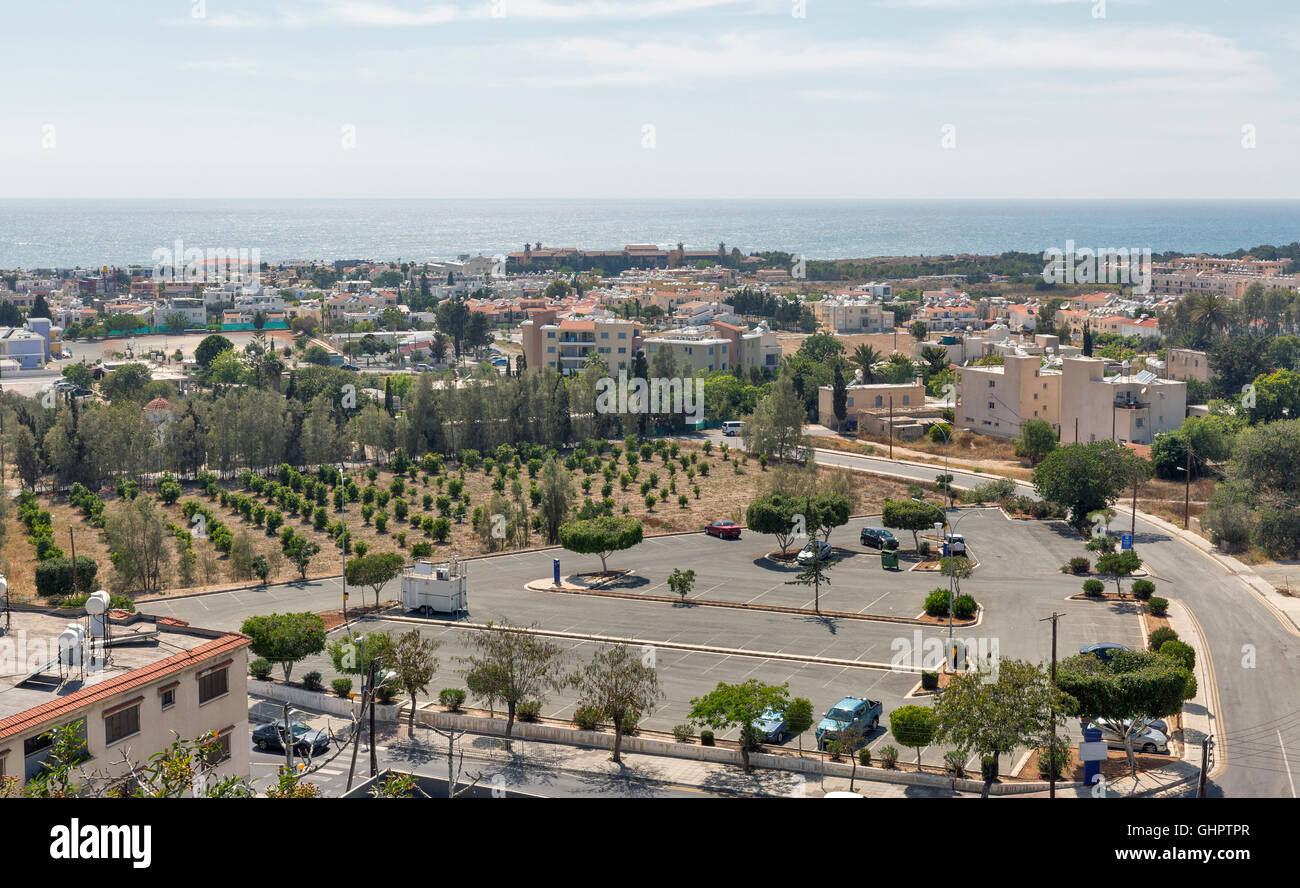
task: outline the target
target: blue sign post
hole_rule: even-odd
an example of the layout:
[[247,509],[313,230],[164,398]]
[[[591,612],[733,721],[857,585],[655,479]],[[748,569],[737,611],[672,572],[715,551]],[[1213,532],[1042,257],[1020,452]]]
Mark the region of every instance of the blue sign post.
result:
[[560,562],[558,558],[553,559],[553,585],[557,588],[561,587],[560,574]]
[[1092,786],[1100,776],[1101,762],[1107,758],[1107,746],[1102,740],[1102,733],[1100,729],[1095,727],[1088,727],[1083,729],[1083,741],[1079,746],[1079,756],[1084,766],[1083,782],[1085,786]]
[[1121,550],[1131,550],[1133,547],[1133,535],[1130,533],[1123,533],[1121,536]]

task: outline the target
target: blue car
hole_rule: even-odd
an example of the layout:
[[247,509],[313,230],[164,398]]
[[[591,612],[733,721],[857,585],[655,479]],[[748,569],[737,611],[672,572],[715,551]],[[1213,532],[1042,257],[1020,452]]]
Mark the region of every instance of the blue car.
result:
[[875,730],[882,714],[882,705],[880,701],[873,701],[863,698],[845,697],[833,706],[817,724],[815,733],[818,749],[825,750],[829,743],[839,739],[844,732],[849,731],[859,732],[864,736]]
[[752,725],[754,730],[762,732],[765,742],[780,744],[788,737],[790,733],[785,721],[784,711],[768,707]]
[[1092,654],[1096,656],[1103,662],[1108,662],[1116,651],[1127,651],[1131,649],[1119,643],[1101,642],[1080,647],[1080,655]]

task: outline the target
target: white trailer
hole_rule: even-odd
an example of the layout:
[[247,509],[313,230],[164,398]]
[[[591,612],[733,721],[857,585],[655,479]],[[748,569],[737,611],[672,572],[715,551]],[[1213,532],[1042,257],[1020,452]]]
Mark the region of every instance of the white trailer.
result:
[[466,567],[453,560],[448,562],[418,561],[405,570],[402,577],[402,603],[407,609],[430,613],[455,614],[467,609],[467,572]]

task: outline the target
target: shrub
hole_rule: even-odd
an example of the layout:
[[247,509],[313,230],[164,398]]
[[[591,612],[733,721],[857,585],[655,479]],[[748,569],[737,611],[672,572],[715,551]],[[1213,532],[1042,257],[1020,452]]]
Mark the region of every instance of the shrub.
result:
[[864,746],[858,753],[859,764],[865,767],[871,767],[872,757],[871,752],[869,748]]
[[701,731],[700,736],[701,745],[711,747],[715,745],[715,736],[713,730],[705,730]]
[[946,616],[949,610],[949,590],[941,588],[937,588],[927,595],[924,604],[924,609],[926,614],[933,617]]
[[1088,574],[1091,566],[1090,560],[1084,556],[1078,556],[1070,559],[1066,570],[1075,575],[1084,575]]
[[945,770],[951,776],[958,778],[962,778],[966,776],[965,768],[966,754],[956,750],[948,751],[944,756]]
[[323,689],[322,678],[322,674],[318,671],[313,670],[305,674],[302,679],[303,687],[309,690],[318,691]]
[[428,557],[432,555],[432,543],[425,541],[421,541],[411,545],[410,551],[413,558],[417,558]]
[[576,708],[573,718],[573,722],[579,729],[591,731],[597,729],[601,722],[601,716],[599,711],[593,707],[581,705]]
[[1100,597],[1104,591],[1104,583],[1100,580],[1094,578],[1085,581],[1082,586],[1084,593],[1090,597]]
[[439,703],[453,712],[459,711],[467,698],[467,691],[457,688],[445,688],[440,691],[439,696]]
[[521,701],[516,707],[516,716],[520,721],[529,722],[534,722],[538,720],[540,714],[541,704],[537,701]]
[[927,540],[920,540],[917,550],[920,557],[925,558],[929,556],[931,548],[931,543]]
[[88,593],[96,588],[97,563],[91,557],[80,555],[76,559],[76,589],[73,582],[73,559],[69,556],[54,557],[42,561],[35,567],[35,586],[38,594],[44,596],[62,596],[80,592]]
[[689,742],[694,736],[694,731],[691,725],[687,724],[680,724],[673,727],[672,732],[674,737],[677,742],[684,743]]
[[1190,671],[1195,668],[1195,650],[1189,645],[1179,640],[1170,640],[1162,644],[1158,651],[1159,655],[1175,661],[1182,667]]
[[923,689],[931,691],[936,690],[939,684],[939,673],[936,671],[923,671],[921,675],[921,685]]
[[977,605],[975,599],[967,594],[957,596],[953,603],[953,615],[955,619],[966,620],[972,618],[976,610]]
[[1143,601],[1149,600],[1154,593],[1155,589],[1155,585],[1152,581],[1145,579],[1139,579],[1132,582],[1131,591],[1135,599]]
[[[1169,603],[1167,599],[1160,597],[1152,597],[1147,603],[1149,612],[1154,616],[1162,617],[1166,615]],[[1174,630],[1167,630],[1171,632]]]
[[[1060,779],[1064,774],[1070,760],[1070,742],[1067,738],[1058,736],[1054,738],[1056,779]],[[1039,777],[1046,778],[1050,775],[1052,768],[1051,747],[1041,750],[1037,759]]]
[[270,678],[273,668],[273,664],[269,661],[263,658],[257,658],[249,663],[249,672],[255,679],[264,681]]
[[[1179,636],[1172,628],[1166,627],[1159,627],[1150,633],[1148,639],[1150,650],[1158,652],[1165,642],[1179,640]],[[1163,606],[1167,606],[1167,601],[1159,598],[1153,598],[1148,605],[1152,610],[1157,606],[1157,602],[1161,602]]]
[[345,698],[349,697],[351,692],[353,683],[351,678],[345,677],[333,679],[331,685],[332,690],[338,697]]
[[884,745],[879,750],[880,762],[882,767],[886,769],[893,769],[897,766],[898,752],[896,747],[892,745]]

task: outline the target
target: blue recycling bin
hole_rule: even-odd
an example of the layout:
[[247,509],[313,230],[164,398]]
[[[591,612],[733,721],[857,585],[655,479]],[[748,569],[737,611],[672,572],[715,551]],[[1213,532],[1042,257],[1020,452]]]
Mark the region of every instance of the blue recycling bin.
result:
[[560,560],[557,558],[553,560],[553,583],[555,587],[559,587],[561,585],[560,574]]

